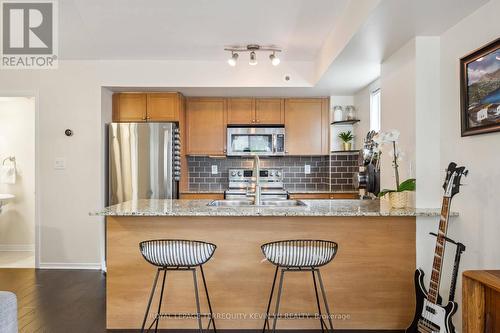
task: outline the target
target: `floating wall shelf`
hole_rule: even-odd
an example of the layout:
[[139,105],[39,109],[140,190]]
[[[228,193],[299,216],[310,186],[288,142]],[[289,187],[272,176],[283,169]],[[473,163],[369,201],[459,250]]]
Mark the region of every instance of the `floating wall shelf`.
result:
[[352,124],[350,125],[357,123],[361,121],[358,119],[353,119],[351,120],[335,121],[330,124],[333,125],[343,125]]

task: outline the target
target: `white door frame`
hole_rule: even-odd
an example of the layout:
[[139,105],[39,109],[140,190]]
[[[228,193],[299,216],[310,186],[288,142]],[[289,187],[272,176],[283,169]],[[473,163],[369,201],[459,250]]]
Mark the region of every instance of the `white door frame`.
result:
[[39,120],[39,92],[36,90],[0,90],[0,97],[20,97],[35,98],[35,171],[35,210],[34,214],[35,238],[35,268],[39,268],[40,263],[41,245],[40,232],[41,228],[40,217],[40,197],[41,199],[39,181],[40,170],[39,145],[40,141]]

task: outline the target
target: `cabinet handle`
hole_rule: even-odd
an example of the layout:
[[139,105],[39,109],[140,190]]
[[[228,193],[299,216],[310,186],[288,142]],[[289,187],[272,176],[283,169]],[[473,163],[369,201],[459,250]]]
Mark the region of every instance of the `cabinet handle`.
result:
[[147,120],[147,117],[143,117],[142,120]]
[[254,120],[253,118],[252,123],[255,123],[255,119]]
[[257,118],[256,122],[259,123],[259,120]]

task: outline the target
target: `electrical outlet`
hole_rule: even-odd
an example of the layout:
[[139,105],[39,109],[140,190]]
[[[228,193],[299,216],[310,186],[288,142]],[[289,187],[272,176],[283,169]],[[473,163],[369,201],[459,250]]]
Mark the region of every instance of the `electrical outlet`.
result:
[[212,165],[211,168],[211,174],[215,175],[218,174],[218,166],[216,165]]
[[310,165],[306,164],[304,169],[304,173],[306,174],[310,174],[311,173],[311,169]]
[[57,157],[59,158],[55,158],[54,165],[54,169],[58,170],[62,170],[66,169],[66,159],[63,157]]

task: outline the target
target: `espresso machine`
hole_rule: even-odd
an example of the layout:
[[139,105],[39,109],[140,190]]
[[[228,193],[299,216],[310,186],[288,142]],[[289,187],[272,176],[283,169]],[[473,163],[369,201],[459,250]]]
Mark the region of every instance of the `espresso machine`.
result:
[[360,151],[358,159],[359,170],[354,175],[353,183],[355,188],[359,190],[360,199],[375,199],[380,191],[380,151],[378,147],[378,143],[373,140],[377,132],[371,130],[366,136],[364,142],[363,147]]

